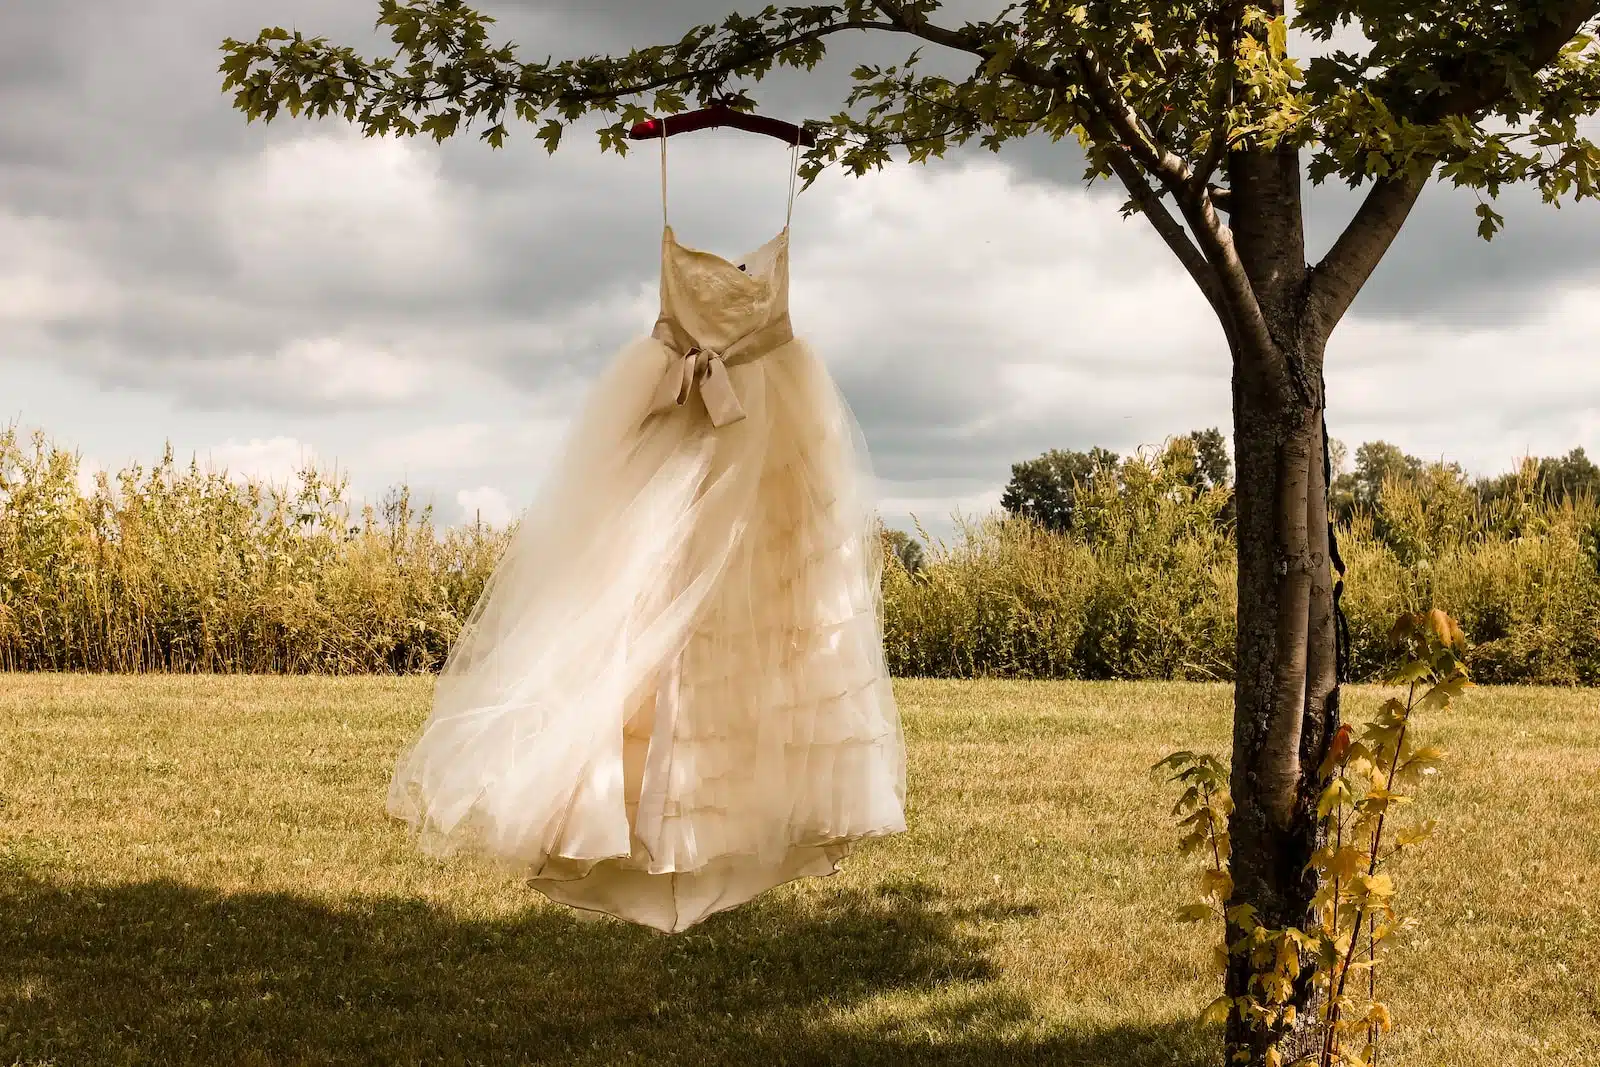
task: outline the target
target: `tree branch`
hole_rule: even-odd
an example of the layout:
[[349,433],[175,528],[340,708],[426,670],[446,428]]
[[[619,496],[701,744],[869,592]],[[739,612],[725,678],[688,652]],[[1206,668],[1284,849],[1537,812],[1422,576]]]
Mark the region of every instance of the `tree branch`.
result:
[[[871,20],[844,20],[795,34],[760,48],[744,51],[703,68],[686,72],[669,72],[628,85],[569,88],[556,91],[547,98],[534,100],[539,109],[609,103],[620,99],[690,82],[721,79],[741,68],[775,57],[789,49],[845,30],[876,30],[894,33],[910,33],[904,26]],[[523,83],[529,71],[549,72],[548,66],[515,64],[515,70],[468,75],[458,84],[450,84],[432,92],[408,92],[404,85],[410,78],[385,68],[368,78],[328,70],[322,76],[325,81],[349,86],[354,92],[349,100],[330,101],[322,105],[321,112],[363,104],[368,108],[380,106],[384,97],[403,103],[409,110],[419,112],[433,104],[458,99],[469,93],[493,92],[518,101],[530,96]],[[224,90],[245,84],[243,74],[231,73],[224,81]],[[493,119],[504,110],[502,104],[484,110]],[[243,48],[242,42],[225,40],[225,47]],[[294,57],[297,66],[307,62],[305,55]],[[276,103],[265,116],[269,121],[276,109]],[[308,113],[319,113],[317,107],[307,106]],[[267,30],[256,43],[263,46]],[[240,89],[240,95],[250,92],[247,87]],[[324,49],[335,56],[339,50]],[[321,38],[309,43],[320,46]],[[281,67],[285,60],[275,56]],[[380,98],[375,104],[369,97]]]
[[[1178,258],[1215,312],[1232,342],[1232,318],[1224,301],[1216,271],[1196,246],[1183,226],[1176,221],[1125,148],[1104,130],[1096,133],[1107,153],[1108,162],[1152,226]],[[1092,121],[1098,126],[1104,121],[1096,115]]]
[[1207,151],[1195,167],[1193,182],[1197,186],[1206,187],[1228,149],[1229,117],[1234,103],[1238,33],[1242,13],[1238,4],[1234,4],[1218,15],[1223,22],[1218,37],[1219,67],[1219,86],[1212,100],[1216,115]]
[[[1460,76],[1447,79],[1458,83],[1454,91],[1446,95],[1433,97],[1413,116],[1413,120],[1423,124],[1434,124],[1453,116],[1474,117],[1491,107],[1510,92],[1503,69],[1490,63],[1483,71],[1461,71]],[[1600,14],[1600,4],[1592,0],[1570,0],[1555,11],[1547,13],[1537,26],[1523,40],[1502,42],[1496,51],[1510,51],[1520,44],[1526,49],[1528,66],[1532,73],[1537,73],[1555,59],[1563,48],[1582,28],[1586,23]]]
[[[1178,258],[1231,335],[1231,322],[1215,270],[1170,212],[1145,177],[1132,153],[1113,132],[1105,117],[1117,109],[1112,99],[1105,99],[1107,105],[1091,110],[1089,124],[1106,152],[1111,167],[1158,234]],[[962,33],[929,24],[924,17],[914,16],[895,0],[874,0],[874,5],[898,27],[934,43],[984,56],[979,41]],[[1137,121],[1137,116],[1124,103],[1122,107],[1136,136],[1126,138],[1148,162],[1149,169],[1156,173],[1181,174],[1182,162],[1175,154],[1162,150]],[[1068,87],[1070,80],[1055,72],[1014,58],[1007,71],[1019,80],[1041,87],[1059,89]]]
[[1104,66],[1085,49],[1076,56],[1082,78],[1094,107],[1115,135],[1107,143],[1124,145],[1133,158],[1158,177],[1174,198],[1216,280],[1219,299],[1225,309],[1230,344],[1246,343],[1260,353],[1273,353],[1277,348],[1258,300],[1232,240],[1228,227],[1221,221],[1205,185],[1194,186],[1188,166],[1174,154],[1161,148],[1144,130],[1138,118],[1112,82]]
[[[1306,307],[1313,328],[1325,339],[1338,323],[1392,243],[1416,201],[1432,169],[1431,163],[1420,176],[1408,170],[1397,176],[1379,178],[1330,250],[1308,274]],[[1497,76],[1491,68],[1475,80],[1462,81],[1450,94],[1433,98],[1420,107],[1395,109],[1413,115],[1416,121],[1431,125],[1452,117],[1476,118],[1495,105],[1509,90],[1503,75]],[[1564,45],[1600,10],[1596,0],[1574,0],[1545,18],[1523,43],[1529,53],[1529,68],[1536,73],[1555,59]],[[1515,42],[1508,42],[1501,47],[1509,50]]]
[[[987,59],[991,56],[983,47],[984,40],[979,36],[929,24],[924,15],[909,13],[903,4],[892,0],[873,0],[873,5],[885,14],[896,30],[912,34],[925,40]],[[1019,56],[1014,56],[1003,72],[1026,84],[1045,89],[1068,89],[1072,87],[1070,82],[1049,69],[1030,62]]]
[[1308,274],[1306,312],[1311,318],[1310,325],[1317,336],[1325,339],[1341,319],[1393,242],[1424,187],[1426,176],[1418,177],[1408,174],[1378,179],[1331,248]]
[[1136,160],[1159,179],[1165,188],[1181,202],[1193,196],[1189,184],[1191,174],[1183,160],[1158,142],[1115,86],[1106,67],[1092,52],[1082,48],[1074,57],[1091,101]]

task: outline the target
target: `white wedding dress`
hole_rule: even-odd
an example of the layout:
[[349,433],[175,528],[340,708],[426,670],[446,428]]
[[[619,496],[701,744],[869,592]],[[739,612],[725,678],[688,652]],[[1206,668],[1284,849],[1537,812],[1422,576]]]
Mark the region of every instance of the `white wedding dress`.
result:
[[796,877],[833,874],[854,841],[904,831],[904,742],[881,647],[880,554],[865,448],[858,426],[821,361],[789,328],[788,228],[737,263],[680,245],[665,219],[665,138],[660,316],[652,335],[624,346],[595,385],[539,495],[525,515],[444,666],[428,721],[398,762],[387,800],[390,813],[412,824],[426,852],[474,855],[520,875],[553,900],[676,932]]

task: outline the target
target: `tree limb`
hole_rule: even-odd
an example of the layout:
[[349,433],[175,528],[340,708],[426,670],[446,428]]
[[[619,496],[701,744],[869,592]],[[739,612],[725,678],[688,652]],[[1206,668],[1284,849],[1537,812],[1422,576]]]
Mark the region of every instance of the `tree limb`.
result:
[[1160,180],[1165,188],[1181,202],[1192,197],[1190,185],[1191,173],[1183,160],[1159,143],[1115,86],[1105,65],[1088,49],[1080,49],[1074,57],[1086,88],[1094,105],[1137,161]]
[[[1453,116],[1474,117],[1501,100],[1510,91],[1503,73],[1494,64],[1481,71],[1462,71],[1456,88],[1449,94],[1430,98],[1412,119],[1422,124],[1433,124]],[[1519,43],[1526,48],[1529,69],[1535,74],[1555,59],[1563,48],[1586,23],[1600,14],[1600,4],[1593,0],[1569,0],[1551,12],[1522,40],[1502,42],[1499,48],[1509,50]]]
[[[1114,172],[1160,236],[1178,258],[1230,333],[1230,319],[1215,270],[1170,212],[1140,170],[1139,161],[1152,171],[1181,185],[1185,167],[1178,156],[1161,148],[1112,88],[1111,94],[1101,94],[1089,120]],[[874,0],[874,4],[896,27],[938,44],[984,57],[980,39],[928,23],[925,17],[913,16],[898,0]],[[1024,82],[1045,88],[1068,89],[1070,80],[1054,71],[1014,58],[1006,72]],[[1109,123],[1108,115],[1120,109],[1124,122]],[[1112,132],[1112,125],[1125,132],[1121,139]]]
[[1159,147],[1143,130],[1137,116],[1118,91],[1105,68],[1091,53],[1084,49],[1075,56],[1084,84],[1096,109],[1115,135],[1107,142],[1126,146],[1131,156],[1157,176],[1174,198],[1217,282],[1219,296],[1226,311],[1230,343],[1244,342],[1263,355],[1278,349],[1228,229],[1221,220],[1205,186],[1194,187],[1187,165],[1176,155]]
[[[1339,322],[1392,243],[1416,201],[1432,168],[1431,163],[1420,176],[1410,171],[1377,179],[1360,207],[1322,260],[1307,275],[1307,312],[1312,318],[1311,324],[1324,339]],[[1509,92],[1505,79],[1489,70],[1474,80],[1465,80],[1447,95],[1432,98],[1420,107],[1395,109],[1414,116],[1415,121],[1431,125],[1455,116],[1477,118]],[[1536,72],[1555,59],[1561,49],[1600,9],[1596,0],[1572,0],[1542,21],[1524,42],[1530,54],[1529,67]]]
[[[969,53],[985,59],[990,58],[990,53],[983,48],[984,40],[978,36],[930,24],[921,13],[913,15],[897,0],[873,0],[873,5],[883,12],[895,29],[952,49]],[[1015,55],[1003,72],[1026,84],[1045,89],[1071,89],[1071,83],[1050,69],[1028,61]]]
[[1219,87],[1214,95],[1213,104],[1216,114],[1207,151],[1195,167],[1193,181],[1196,186],[1206,186],[1228,149],[1229,117],[1234,102],[1236,71],[1236,54],[1238,34],[1242,13],[1238,4],[1234,4],[1218,15],[1223,20],[1222,29],[1218,34],[1219,72]]
[[1389,248],[1422,191],[1426,178],[1405,173],[1378,179],[1334,244],[1308,275],[1306,311],[1312,319],[1310,325],[1319,337],[1326,338],[1341,319]]
[[[1183,226],[1176,221],[1125,148],[1104,130],[1096,134],[1107,153],[1108,162],[1152,226],[1178,258],[1215,312],[1232,341],[1231,317],[1228,312],[1214,268],[1196,246]],[[1104,121],[1095,115],[1094,125]]]

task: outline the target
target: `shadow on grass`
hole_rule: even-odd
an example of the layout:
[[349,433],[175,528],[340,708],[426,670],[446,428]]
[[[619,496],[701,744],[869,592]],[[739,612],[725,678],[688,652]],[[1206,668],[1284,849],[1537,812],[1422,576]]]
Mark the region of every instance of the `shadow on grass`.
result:
[[[766,898],[670,938],[613,921],[579,922],[566,912],[534,906],[515,916],[479,920],[411,898],[367,898],[336,906],[291,893],[220,893],[170,881],[105,886],[57,883],[12,871],[0,879],[0,1062],[56,1064],[497,1063],[618,1064],[1080,1064],[1089,1067],[1197,1067],[1210,1061],[1210,1042],[1186,1023],[1123,1027],[1073,1035],[1049,1031],[1025,1000],[1002,989],[985,954],[981,924],[1025,918],[1028,912],[993,904],[964,908],[919,882],[836,892],[808,904],[781,896]],[[851,1018],[847,1011],[885,994],[888,999]]]

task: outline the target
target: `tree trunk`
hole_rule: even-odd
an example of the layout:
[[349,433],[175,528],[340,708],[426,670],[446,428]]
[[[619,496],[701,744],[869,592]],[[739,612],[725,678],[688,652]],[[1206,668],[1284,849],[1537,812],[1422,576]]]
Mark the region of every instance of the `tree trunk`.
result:
[[[1230,822],[1234,892],[1229,905],[1250,904],[1262,925],[1306,927],[1318,880],[1306,867],[1318,845],[1318,770],[1339,718],[1336,630],[1329,538],[1322,381],[1323,337],[1309,336],[1304,310],[1305,274],[1298,154],[1283,152],[1240,154],[1229,161],[1233,238],[1271,334],[1270,351],[1253,348],[1235,332],[1233,389],[1238,558],[1238,633],[1231,791],[1235,807]],[[1296,1023],[1274,1032],[1245,1023],[1235,1010],[1228,1023],[1228,1055],[1247,1051],[1250,1064],[1264,1063],[1266,1048],[1277,1042],[1285,1063],[1314,1048],[1319,1032],[1308,965],[1295,993]],[[1250,993],[1249,958],[1234,956],[1224,983],[1228,996]],[[1231,945],[1243,934],[1230,922],[1227,936]]]
[[[1230,820],[1235,904],[1250,903],[1259,922],[1270,927],[1307,927],[1311,901],[1318,888],[1315,873],[1305,869],[1320,841],[1315,810],[1321,785],[1317,772],[1339,719],[1334,613],[1329,547],[1320,383],[1314,404],[1281,403],[1235,385],[1235,426],[1239,557],[1237,671],[1231,788],[1235,808]],[[1284,1062],[1291,1062],[1300,1042],[1315,1037],[1252,1031],[1235,1016],[1229,1025],[1228,1046],[1250,1050],[1252,1063],[1260,1063],[1269,1042],[1286,1037]],[[1248,959],[1234,957],[1224,987],[1231,997],[1246,993],[1251,972]],[[1315,1030],[1308,980],[1296,995],[1297,1031]],[[1230,944],[1243,934],[1229,926]]]

